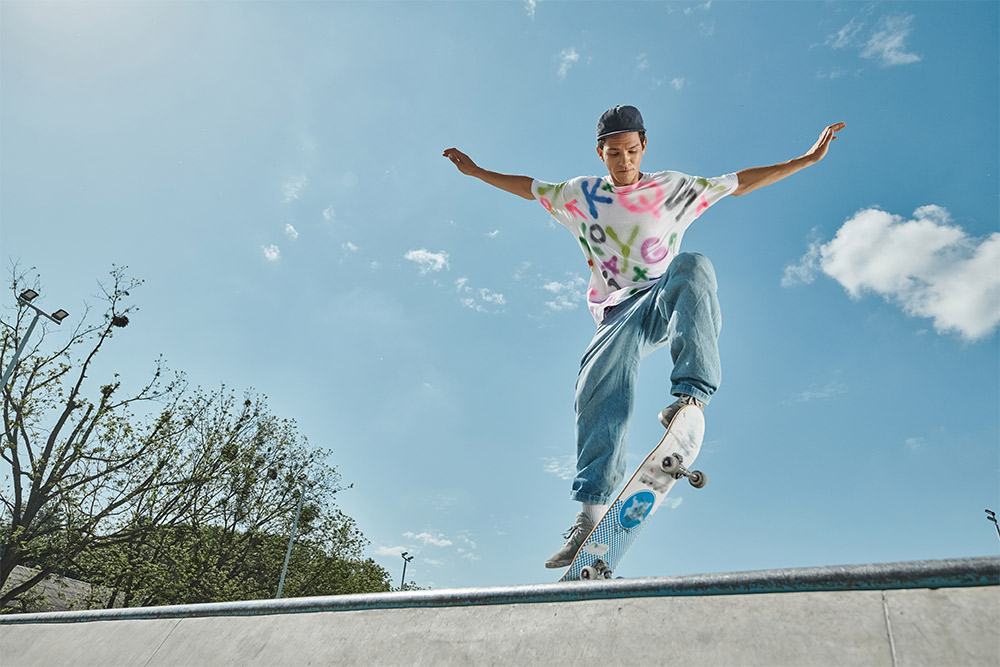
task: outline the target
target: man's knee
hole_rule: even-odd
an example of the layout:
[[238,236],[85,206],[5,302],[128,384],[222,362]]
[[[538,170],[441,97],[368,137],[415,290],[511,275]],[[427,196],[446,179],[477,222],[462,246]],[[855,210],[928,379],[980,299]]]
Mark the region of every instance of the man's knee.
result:
[[714,288],[716,284],[716,280],[714,267],[710,260],[705,256],[699,253],[679,253],[672,262],[670,269],[677,274],[682,274],[689,277],[694,280],[706,282]]

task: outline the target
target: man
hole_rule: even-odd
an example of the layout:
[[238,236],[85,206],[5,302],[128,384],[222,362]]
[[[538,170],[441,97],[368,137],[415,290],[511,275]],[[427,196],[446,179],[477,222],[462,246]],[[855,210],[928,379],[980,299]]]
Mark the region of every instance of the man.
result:
[[583,357],[576,387],[577,473],[570,496],[583,504],[574,524],[566,534],[564,546],[545,563],[551,568],[568,566],[602,515],[625,473],[625,444],[640,359],[658,347],[669,346],[674,361],[670,393],[678,399],[659,413],[660,422],[668,429],[673,416],[686,404],[704,409],[722,380],[717,341],[722,326],[713,267],[703,255],[678,252],[684,231],[702,212],[728,194],[739,196],[778,181],[821,160],[844,123],[827,126],[808,153],[784,163],[744,170],[708,180],[670,171],[645,173],[640,170],[647,143],[642,114],[633,106],[617,106],[602,113],[597,126],[597,153],[609,173],[604,177],[580,177],[558,184],[484,170],[454,147],[443,152],[461,172],[523,198],[539,200],[545,209],[576,236],[591,269],[587,300],[598,329]]

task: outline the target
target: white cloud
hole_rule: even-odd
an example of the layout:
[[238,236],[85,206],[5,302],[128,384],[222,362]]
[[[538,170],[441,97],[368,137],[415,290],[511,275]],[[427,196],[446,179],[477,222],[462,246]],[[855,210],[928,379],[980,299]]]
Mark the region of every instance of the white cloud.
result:
[[294,240],[298,238],[299,234],[297,230],[290,223],[286,223],[284,230],[287,236]]
[[573,46],[564,50],[560,53],[558,58],[559,62],[559,67],[557,73],[558,77],[562,80],[565,79],[570,69],[575,63],[579,61],[580,56]]
[[406,259],[417,263],[420,268],[420,273],[425,274],[432,271],[437,272],[449,268],[448,260],[449,256],[446,252],[442,251],[435,253],[424,249],[408,251],[405,255]]
[[478,312],[498,312],[492,307],[505,305],[506,301],[503,293],[497,293],[485,288],[474,289],[468,285],[468,277],[462,277],[455,282],[456,289],[459,293],[464,295],[459,300],[462,305]]
[[425,546],[445,547],[453,545],[453,542],[440,533],[433,535],[428,532],[424,532],[417,534],[410,532],[408,532],[403,535],[409,539],[420,541]]
[[683,496],[675,496],[663,499],[663,505],[667,508],[671,510],[675,510],[682,504],[683,500]]
[[863,58],[876,60],[882,67],[910,64],[921,61],[921,56],[906,51],[905,41],[912,30],[911,24],[914,17],[910,16],[899,16],[885,17],[881,20],[878,31],[871,36],[861,54]]
[[683,11],[684,14],[688,16],[692,15],[696,11],[709,11],[711,8],[712,0],[708,0],[701,4],[697,5],[693,7],[686,7]]
[[334,206],[330,205],[322,211],[322,215],[325,220],[331,220],[335,217],[335,213]]
[[850,73],[847,69],[839,67],[834,67],[828,71],[821,71],[817,73],[816,77],[818,80],[827,79],[834,80],[842,78]]
[[[492,306],[503,306],[506,302],[503,293],[495,293],[486,288],[480,288],[473,296],[461,298],[460,302],[464,306],[478,312],[489,312]],[[470,290],[472,288],[465,288]]]
[[[810,284],[814,282],[816,274],[819,268],[822,251],[822,243],[818,240],[813,240],[809,244],[806,254],[801,258],[797,264],[787,265],[784,269],[784,273],[781,282],[781,287],[791,287],[798,284]],[[810,234],[817,234],[815,227]]]
[[850,22],[835,34],[828,37],[825,43],[835,49],[845,48],[853,44],[856,36],[863,26],[864,22],[858,22],[856,16],[849,21]]
[[536,11],[537,5],[538,0],[525,0],[525,8],[528,15],[531,20],[534,20]]
[[671,84],[675,90],[680,90],[684,88],[686,84],[686,79],[683,77],[679,77],[671,80]]
[[346,251],[354,253],[358,252],[359,248],[353,242],[348,241],[342,244],[342,249]]
[[263,249],[264,255],[267,260],[272,262],[277,261],[280,257],[280,250],[278,246],[271,244],[273,245],[265,246],[261,249]]
[[863,209],[845,222],[832,240],[826,243],[813,242],[798,264],[786,267],[782,286],[811,282],[818,270],[838,281],[852,298],[858,299],[867,292],[872,292],[897,305],[910,316],[931,318],[938,332],[954,332],[971,341],[989,335],[1000,323],[1000,235],[995,232],[982,239],[973,238],[953,223],[947,209],[930,204],[917,209],[910,220],[875,208]]
[[283,193],[283,202],[286,203],[298,199],[301,192],[305,187],[307,183],[307,178],[304,173],[290,178],[282,185]]
[[847,385],[838,379],[834,379],[824,385],[812,385],[807,389],[792,396],[785,403],[802,403],[820,400],[825,400],[847,392]]
[[581,296],[586,293],[587,281],[578,275],[570,275],[565,282],[553,281],[545,283],[541,287],[553,295],[552,300],[544,302],[546,306],[552,310],[559,311],[573,309],[583,302]]
[[486,236],[491,239],[496,238],[500,233],[500,231],[501,230],[497,229],[491,232],[485,233],[485,237]]
[[542,459],[545,472],[554,475],[562,480],[569,481],[574,479],[576,475],[576,459],[572,455],[559,458],[548,457]]
[[912,450],[915,451],[923,447],[925,443],[925,438],[921,437],[912,437],[906,439],[905,442],[906,446]]
[[[862,58],[875,61],[882,67],[888,67],[915,63],[922,60],[920,55],[907,51],[906,40],[912,31],[913,15],[882,16],[874,29],[865,30],[866,23],[858,17],[854,17],[836,33],[829,35],[824,43],[834,49],[854,49],[859,51]],[[862,16],[872,13],[870,8],[863,11]],[[830,78],[835,78],[831,73]]]
[[402,553],[409,550],[409,548],[404,546],[381,546],[375,548],[374,552],[376,556],[389,556],[398,557]]
[[636,68],[637,72],[641,72],[649,68],[649,62],[646,54],[642,53],[637,57]]

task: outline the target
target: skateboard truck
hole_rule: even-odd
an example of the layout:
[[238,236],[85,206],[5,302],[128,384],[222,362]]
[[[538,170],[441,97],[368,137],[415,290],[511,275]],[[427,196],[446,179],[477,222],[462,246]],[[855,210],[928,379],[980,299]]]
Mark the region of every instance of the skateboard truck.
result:
[[661,469],[666,473],[678,480],[682,477],[687,477],[691,485],[696,488],[700,488],[704,487],[707,481],[706,475],[701,471],[689,471],[683,464],[683,458],[681,454],[675,452],[674,454],[664,457],[661,463]]
[[597,558],[592,565],[583,567],[580,573],[580,580],[607,579],[611,579],[612,575],[612,571],[603,560]]

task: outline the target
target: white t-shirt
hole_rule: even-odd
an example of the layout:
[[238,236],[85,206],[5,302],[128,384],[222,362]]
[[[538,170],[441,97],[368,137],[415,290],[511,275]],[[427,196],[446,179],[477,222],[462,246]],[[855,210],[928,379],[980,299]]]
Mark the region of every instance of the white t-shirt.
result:
[[688,226],[709,207],[738,188],[738,179],[735,173],[708,179],[695,177],[672,171],[643,174],[638,184],[621,187],[613,186],[609,176],[578,177],[557,185],[534,179],[531,192],[556,220],[568,228],[577,238],[591,268],[587,302],[596,322],[600,325],[605,310],[656,283],[678,252],[682,237]]

